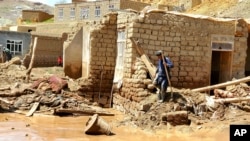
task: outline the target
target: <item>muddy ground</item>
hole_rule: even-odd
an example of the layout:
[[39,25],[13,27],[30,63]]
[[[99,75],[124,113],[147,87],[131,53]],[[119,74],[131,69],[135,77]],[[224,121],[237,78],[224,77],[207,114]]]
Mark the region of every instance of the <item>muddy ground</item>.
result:
[[[242,101],[235,103],[214,104],[216,106],[207,106],[206,93],[193,92],[188,89],[179,89],[173,88],[174,101],[170,101],[171,92],[168,89],[168,96],[166,102],[162,103],[154,102],[148,111],[142,114],[137,117],[129,115],[125,115],[125,117],[118,122],[115,122],[116,126],[132,126],[152,133],[164,130],[165,131],[171,131],[176,130],[180,133],[189,133],[198,132],[209,130],[219,132],[225,129],[228,129],[230,124],[250,124],[250,119],[248,118],[250,114],[250,102]],[[33,68],[31,74],[30,81],[27,83],[26,76],[27,69],[23,66],[19,65],[12,65],[3,68],[3,64],[1,64],[2,69],[0,71],[0,103],[1,101],[0,112],[9,112],[20,113],[27,116],[27,113],[32,107],[35,102],[40,102],[39,108],[34,113],[55,115],[56,116],[62,116],[69,115],[64,113],[62,114],[55,113],[56,109],[64,108],[91,112],[87,115],[91,115],[93,112],[108,115],[113,114],[102,108],[96,103],[92,103],[82,97],[76,92],[71,92],[69,87],[78,87],[76,83],[80,82],[64,76],[63,67]],[[51,76],[55,76],[67,82],[68,86],[62,88],[60,92],[55,91],[53,92],[49,85],[45,84],[36,89],[29,88],[42,78],[50,78]],[[244,95],[249,97],[249,87],[247,86]],[[149,98],[156,98],[156,94],[154,94]],[[171,121],[169,114],[167,113],[173,113]],[[78,113],[74,113],[71,115],[83,115]],[[241,88],[241,85],[235,85],[237,88]]]

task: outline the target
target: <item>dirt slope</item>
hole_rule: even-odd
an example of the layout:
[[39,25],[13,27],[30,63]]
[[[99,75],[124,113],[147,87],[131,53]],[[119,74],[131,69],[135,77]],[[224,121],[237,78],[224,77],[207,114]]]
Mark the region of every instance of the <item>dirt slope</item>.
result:
[[16,24],[16,22],[17,18],[21,17],[22,13],[22,10],[42,10],[48,13],[52,14],[54,8],[47,5],[42,4],[40,3],[36,3],[25,0],[1,0],[0,3],[0,27],[1,25],[10,24]]
[[186,11],[186,13],[196,14],[205,15],[216,17],[223,17],[238,18],[242,18],[249,19],[250,17],[250,1],[248,0],[209,0],[211,1],[207,1],[191,9]]

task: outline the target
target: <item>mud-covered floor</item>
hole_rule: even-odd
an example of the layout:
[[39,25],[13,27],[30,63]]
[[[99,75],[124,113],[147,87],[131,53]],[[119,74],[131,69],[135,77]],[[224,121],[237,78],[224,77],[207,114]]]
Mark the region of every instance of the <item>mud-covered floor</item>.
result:
[[98,136],[88,135],[84,134],[85,125],[90,116],[62,117],[47,115],[34,114],[34,117],[27,117],[20,114],[10,113],[4,113],[0,114],[0,141],[16,140],[23,141],[85,141],[125,141],[129,140],[144,141],[163,141],[167,140],[176,141],[189,141],[187,140],[198,141],[202,140],[205,141],[214,141],[229,140],[229,129],[228,125],[220,125],[216,127],[218,128],[213,128],[215,123],[209,124],[202,128],[194,132],[187,126],[181,126],[174,129],[168,130],[160,130],[156,132],[151,132],[129,125],[122,125],[118,122],[124,119],[124,115],[116,111],[116,115],[111,117],[109,116],[102,116],[103,119],[112,126],[112,132],[115,134],[111,136],[103,135],[96,135]]

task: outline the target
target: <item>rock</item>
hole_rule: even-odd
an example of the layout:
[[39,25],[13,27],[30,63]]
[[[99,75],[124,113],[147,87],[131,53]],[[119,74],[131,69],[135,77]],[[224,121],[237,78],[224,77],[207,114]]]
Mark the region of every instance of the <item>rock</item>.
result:
[[176,125],[190,124],[190,122],[188,118],[188,112],[186,111],[177,111],[173,112],[170,112],[166,114],[167,120],[167,122],[171,123],[170,124],[175,126]]

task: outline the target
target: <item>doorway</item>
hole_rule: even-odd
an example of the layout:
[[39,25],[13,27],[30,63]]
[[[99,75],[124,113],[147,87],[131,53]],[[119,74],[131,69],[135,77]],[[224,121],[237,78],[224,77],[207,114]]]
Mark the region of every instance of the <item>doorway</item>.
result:
[[212,51],[212,61],[211,66],[210,85],[214,85],[216,84],[225,82],[230,80],[231,79],[231,75],[232,69],[231,71],[232,59],[232,52],[230,51]]
[[[245,76],[249,76],[250,74],[250,63],[247,62],[250,62],[250,36],[249,37],[248,35],[247,46],[248,46],[247,49],[247,54],[245,66]],[[250,34],[250,33],[249,31],[249,36]]]

